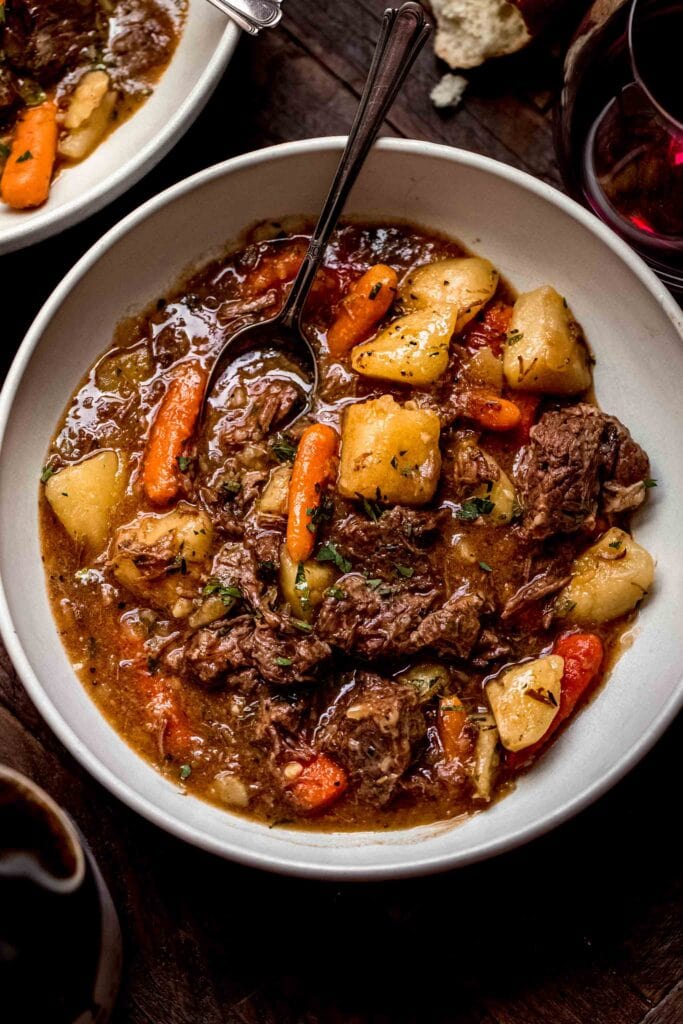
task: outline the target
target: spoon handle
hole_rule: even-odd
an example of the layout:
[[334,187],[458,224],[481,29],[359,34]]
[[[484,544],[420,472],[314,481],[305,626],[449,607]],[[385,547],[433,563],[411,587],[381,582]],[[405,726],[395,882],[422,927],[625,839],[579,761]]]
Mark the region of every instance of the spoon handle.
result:
[[327,243],[385,117],[395,98],[398,91],[431,31],[431,25],[420,3],[406,2],[399,9],[389,8],[384,13],[381,31],[365,87],[346,146],[302,265],[295,279],[280,315],[282,322],[292,328],[297,326],[311,286],[324,257]]

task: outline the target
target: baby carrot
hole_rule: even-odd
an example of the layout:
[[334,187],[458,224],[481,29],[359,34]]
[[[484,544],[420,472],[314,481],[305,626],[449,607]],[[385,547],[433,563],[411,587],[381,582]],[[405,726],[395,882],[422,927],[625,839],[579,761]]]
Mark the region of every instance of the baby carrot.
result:
[[520,412],[520,421],[516,429],[516,440],[520,443],[526,443],[529,439],[530,431],[535,422],[536,416],[541,400],[541,396],[533,393],[520,391],[515,393],[515,404],[518,408]]
[[521,421],[521,411],[515,403],[491,393],[480,391],[470,393],[468,397],[466,409],[466,415],[485,429],[493,431],[506,431],[515,429]]
[[57,107],[50,99],[37,106],[28,108],[20,116],[12,144],[11,152],[3,171],[0,187],[3,201],[13,208],[22,209],[41,205],[48,197],[57,147]]
[[337,450],[338,436],[334,429],[324,424],[313,424],[303,431],[296,453],[288,491],[288,513],[286,543],[290,557],[296,562],[306,561],[311,555],[314,547],[314,514],[321,502],[323,489],[333,472],[333,460]]
[[396,272],[391,268],[382,264],[377,264],[371,268],[352,284],[347,294],[341,303],[337,318],[328,331],[327,340],[330,353],[335,358],[341,357],[357,344],[365,340],[373,329],[385,315],[395,298],[398,281]]
[[306,245],[301,241],[295,241],[294,244],[289,244],[278,246],[274,253],[263,256],[260,262],[253,272],[249,274],[245,282],[246,288],[249,293],[255,295],[260,295],[279,285],[293,280],[303,261],[306,251]]
[[149,499],[156,504],[166,504],[178,494],[180,487],[177,462],[185,443],[192,435],[201,406],[205,384],[205,373],[197,363],[184,363],[177,368],[159,408],[149,436],[143,467],[143,487]]
[[318,754],[314,760],[304,767],[303,771],[292,788],[292,796],[300,810],[310,812],[320,811],[329,805],[341,796],[348,786],[348,778],[346,772],[325,754]]
[[439,703],[437,724],[438,734],[446,760],[450,762],[466,758],[470,751],[471,745],[470,740],[466,732],[467,714],[460,699],[455,696],[440,697]]

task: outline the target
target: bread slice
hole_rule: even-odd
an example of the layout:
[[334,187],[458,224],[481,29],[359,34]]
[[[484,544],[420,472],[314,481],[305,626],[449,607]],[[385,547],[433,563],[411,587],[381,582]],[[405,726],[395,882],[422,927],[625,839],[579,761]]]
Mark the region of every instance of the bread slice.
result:
[[513,53],[527,45],[531,38],[524,19],[517,6],[505,0],[431,0],[431,5],[437,21],[437,31],[434,45],[435,53],[455,69],[473,68],[483,63],[489,58]]

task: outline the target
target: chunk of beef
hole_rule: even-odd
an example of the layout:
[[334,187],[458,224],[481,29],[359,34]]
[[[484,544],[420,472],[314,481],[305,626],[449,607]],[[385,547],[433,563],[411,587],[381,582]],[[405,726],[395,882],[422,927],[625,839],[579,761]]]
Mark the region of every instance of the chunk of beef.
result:
[[602,498],[606,510],[618,495],[621,500],[621,510],[636,508],[645,499],[644,481],[649,472],[648,458],[619,420],[590,405],[584,403],[545,413],[531,431],[529,443],[523,450],[515,468],[515,475],[524,511],[523,530],[530,537],[541,539],[556,533],[593,528]]
[[12,68],[36,79],[43,85],[51,84],[66,71],[95,56],[95,48],[104,44],[104,21],[98,0],[28,0],[9,0],[5,5],[6,22],[3,42],[6,58]]
[[110,49],[120,69],[127,76],[136,77],[166,63],[170,58],[175,40],[175,34],[172,21],[166,10],[154,0],[128,0],[117,14],[114,32],[110,39]]
[[318,667],[329,658],[331,650],[328,644],[312,635],[296,635],[286,631],[286,619],[278,629],[246,616],[242,616],[227,623],[199,630],[185,646],[181,669],[203,686],[210,687],[220,685],[249,670],[255,670],[263,681],[279,686],[314,682]]
[[461,658],[468,657],[477,639],[480,629],[480,616],[484,603],[483,598],[477,594],[456,592],[438,609],[429,613],[411,635],[408,641],[408,648],[416,651],[426,646],[440,653]]
[[358,672],[352,686],[343,688],[335,703],[323,713],[314,736],[315,745],[338,761],[349,773],[351,781],[361,799],[379,807],[384,806],[392,797],[401,778],[412,763],[415,744],[425,735],[426,725],[415,688],[408,683],[384,678],[371,672]]
[[267,378],[254,380],[232,389],[227,406],[217,425],[216,432],[218,442],[222,450],[249,443],[253,444],[263,441],[274,427],[285,418],[300,399],[300,394],[297,388],[287,380]]
[[397,572],[396,565],[403,565],[412,570],[411,578],[413,585],[417,587],[429,585],[432,575],[428,549],[433,545],[444,522],[449,517],[446,510],[424,511],[395,506],[381,514],[376,521],[354,513],[334,522],[330,538],[354,565],[362,568],[371,578],[376,577],[387,579],[395,578]]
[[374,590],[361,575],[345,576],[339,585],[345,596],[340,599],[328,595],[321,604],[316,621],[316,632],[322,639],[348,653],[353,653],[368,659],[396,656],[406,652],[410,646],[410,638],[439,595],[435,589],[420,593],[403,590],[387,593],[391,588],[379,586]]
[[243,541],[227,541],[215,555],[210,574],[226,586],[237,586],[252,609],[260,615],[269,626],[276,627],[280,625],[281,618],[271,607],[277,596],[274,588],[268,591],[266,583],[259,569],[259,560],[253,546],[254,542],[253,537],[248,537]]

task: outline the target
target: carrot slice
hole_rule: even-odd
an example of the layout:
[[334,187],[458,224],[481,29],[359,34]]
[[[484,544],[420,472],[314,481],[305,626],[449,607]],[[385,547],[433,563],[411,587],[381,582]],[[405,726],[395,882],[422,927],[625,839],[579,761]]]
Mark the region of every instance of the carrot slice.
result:
[[248,276],[245,282],[246,290],[253,295],[260,295],[279,285],[293,280],[302,264],[306,251],[306,246],[301,240],[278,247],[274,252],[263,256],[260,262],[253,272]]
[[529,439],[530,431],[535,422],[536,416],[541,400],[541,396],[527,392],[520,391],[515,393],[514,398],[514,403],[518,408],[520,415],[520,419],[515,432],[515,440],[520,444],[526,443]]
[[490,348],[493,354],[498,357],[502,354],[507,332],[512,314],[513,306],[498,302],[487,307],[481,318],[476,318],[467,325],[463,334],[463,340],[466,346],[470,349]]
[[467,713],[459,698],[455,696],[440,697],[438,710],[437,727],[439,737],[446,760],[450,762],[466,758],[471,748],[471,742],[466,730],[467,722]]
[[53,101],[47,100],[37,106],[28,108],[20,115],[12,145],[11,152],[4,167],[0,187],[3,201],[15,209],[24,209],[41,205],[48,197],[57,148],[57,108]]
[[291,791],[293,799],[301,811],[310,813],[322,810],[338,799],[348,787],[348,777],[344,769],[325,754],[318,754],[314,760],[304,767],[303,771],[294,784]]
[[477,422],[484,429],[492,431],[507,431],[516,429],[521,421],[521,411],[514,402],[500,397],[493,393],[484,391],[473,391],[467,396],[466,415]]
[[142,639],[131,630],[124,626],[119,634],[121,654],[128,663],[125,670],[129,673],[139,694],[145,702],[145,712],[147,720],[157,733],[161,752],[170,754],[174,759],[183,759],[192,752],[192,733],[188,717],[178,698],[179,680],[173,676],[168,676],[150,666]]
[[602,641],[596,634],[586,633],[575,633],[561,635],[554,643],[552,653],[564,658],[564,669],[562,678],[559,710],[543,737],[533,745],[521,751],[508,753],[505,762],[512,768],[518,768],[530,762],[547,743],[559,726],[571,715],[580,699],[599,673],[603,661],[604,651]]
[[159,407],[150,435],[145,454],[142,477],[144,490],[150,500],[156,504],[168,504],[180,491],[177,460],[181,454],[185,443],[192,436],[203,398],[206,376],[201,367],[195,363],[184,363],[177,368]]
[[327,340],[329,350],[333,357],[338,358],[347,353],[352,347],[366,339],[373,329],[385,315],[394,300],[398,284],[397,274],[392,268],[382,264],[377,264],[371,268],[352,284],[342,302],[336,319],[328,331]]
[[291,558],[296,562],[306,561],[312,554],[315,536],[314,515],[320,504],[325,486],[333,472],[333,463],[338,444],[338,435],[334,429],[324,424],[313,424],[303,431],[296,453],[288,491],[288,513],[286,543]]

